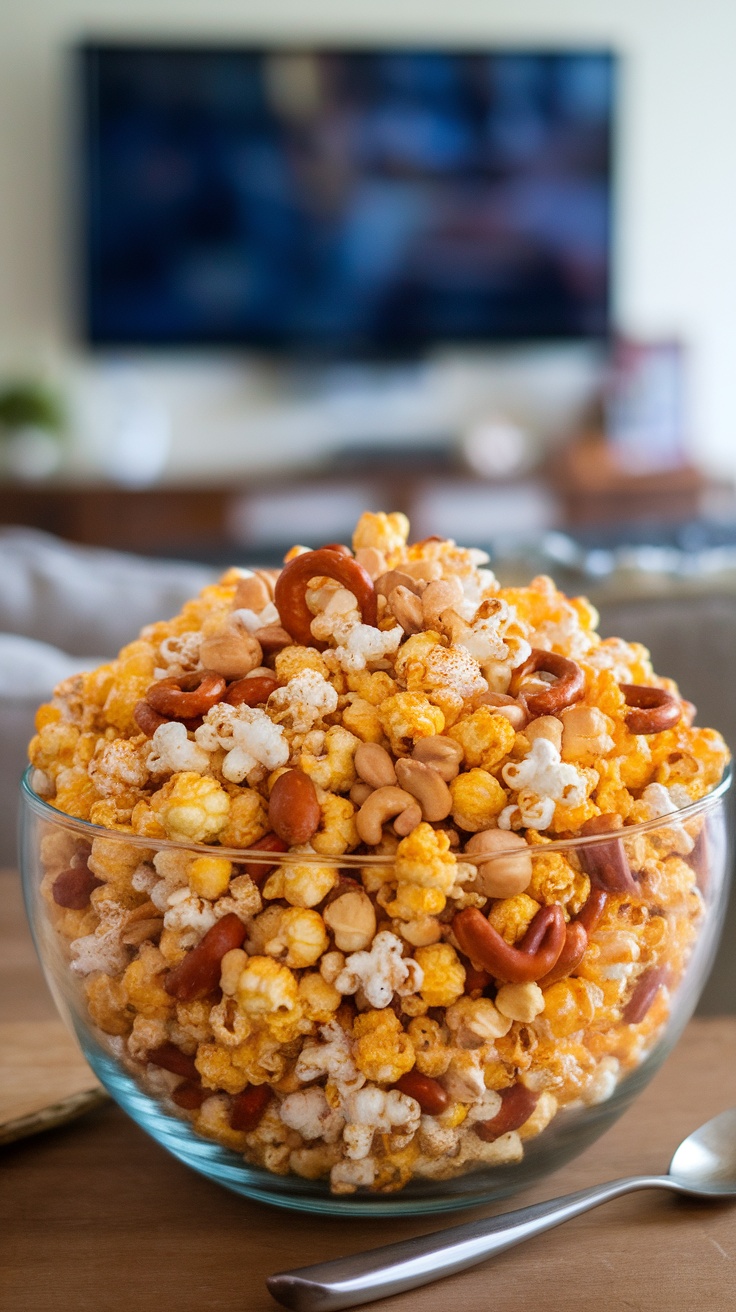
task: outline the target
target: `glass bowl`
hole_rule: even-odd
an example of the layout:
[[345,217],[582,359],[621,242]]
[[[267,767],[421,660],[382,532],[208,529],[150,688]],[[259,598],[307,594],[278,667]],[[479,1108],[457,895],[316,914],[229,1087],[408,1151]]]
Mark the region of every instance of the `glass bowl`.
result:
[[[449,1011],[406,989],[389,995],[387,1008],[411,1036],[421,1080],[399,1086],[420,1099],[421,1125],[395,1119],[352,1125],[351,1156],[329,1179],[323,1173],[343,1150],[333,1121],[331,1146],[280,1119],[284,1098],[325,1085],[325,1041],[342,1020],[341,1035],[368,1006],[363,993],[345,997],[336,1022],[319,987],[304,995],[305,1028],[295,1040],[288,1007],[262,1016],[252,1032],[280,1038],[251,1048],[237,1030],[237,1005],[220,992],[219,963],[227,936],[219,928],[220,944],[183,977],[161,954],[162,915],[175,924],[194,861],[215,856],[232,862],[226,896],[252,908],[253,889],[278,875],[295,879],[294,866],[326,865],[326,857],[192,846],[122,834],[73,819],[36,796],[27,774],[22,784],[21,863],[27,909],[39,957],[59,1011],[76,1034],[89,1063],[110,1094],[136,1122],[185,1164],[238,1193],[279,1206],[342,1215],[422,1214],[473,1206],[520,1190],[581,1152],[623,1113],[669,1053],[693,1011],[713,960],[728,889],[727,775],[707,797],[672,813],[627,828],[571,840],[533,843],[527,851],[533,867],[532,889],[559,887],[565,918],[565,948],[556,968],[534,985],[498,984],[463,955],[466,993],[495,1021],[497,1034],[466,1026],[457,1005]],[[391,858],[353,855],[331,859],[340,872],[340,890],[362,881],[380,914]],[[335,1111],[337,1081],[333,1070],[321,1108]],[[211,900],[191,936],[195,944],[214,917]],[[297,1060],[306,1044],[318,1064],[305,1072]],[[468,909],[470,880],[456,905]],[[197,867],[201,878],[212,876],[212,863]],[[384,1112],[388,1102],[374,1074]],[[463,947],[459,928],[449,941]],[[439,1084],[444,1106],[434,1105]]]

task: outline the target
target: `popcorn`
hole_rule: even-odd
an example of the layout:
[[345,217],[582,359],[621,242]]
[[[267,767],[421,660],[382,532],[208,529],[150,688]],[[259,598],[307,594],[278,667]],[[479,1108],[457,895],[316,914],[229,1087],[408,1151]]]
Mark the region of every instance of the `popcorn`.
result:
[[423,981],[423,970],[416,960],[404,957],[401,940],[392,933],[384,930],[375,935],[370,951],[363,950],[347,956],[344,967],[334,981],[336,987],[342,995],[355,994],[360,989],[372,1007],[381,1008],[388,1006],[395,992],[401,997],[420,991]]
[[232,707],[225,703],[218,703],[205,715],[203,724],[195,731],[195,742],[208,753],[219,747],[227,752],[220,768],[224,777],[237,784],[247,778],[250,784],[263,778],[266,772],[285,765],[289,758],[289,749],[282,727],[272,721],[263,709],[242,706]]
[[[59,811],[93,823],[92,842],[48,819],[40,844],[43,907],[107,1046],[169,1112],[178,1076],[150,1065],[150,1051],[169,1043],[193,1059],[206,1095],[200,1109],[177,1109],[199,1134],[273,1172],[326,1182],[335,1194],[397,1191],[413,1178],[444,1181],[483,1164],[510,1166],[564,1107],[605,1100],[657,1042],[700,929],[705,899],[698,886],[720,854],[700,840],[702,820],[676,814],[719,782],[728,753],[719,734],[681,720],[668,730],[631,734],[622,683],[653,685],[677,699],[677,686],[657,677],[642,645],[598,637],[595,610],[582,598],[567,599],[543,576],[526,587],[500,588],[481,553],[435,537],[409,546],[404,516],[366,514],[355,531],[355,562],[342,556],[337,578],[311,574],[301,599],[276,584],[279,572],[230,570],[170,621],[152,624],[112,662],[62,683],[38,714],[31,750],[33,787]],[[580,914],[592,892],[584,855],[552,839],[577,835],[587,819],[607,812],[622,819],[621,841],[636,877],[636,888],[609,894],[574,972],[547,986],[545,976],[516,983],[493,975],[492,933],[477,961],[456,917],[471,912],[517,948],[541,908],[559,907],[567,924]],[[489,848],[512,829],[531,875],[524,892],[504,897],[503,865],[478,877],[471,834]],[[487,1144],[477,1130],[501,1109],[501,1093],[520,1081],[539,1097],[524,1125]],[[534,647],[579,663],[577,701],[555,695],[557,663],[512,681]],[[549,693],[547,710],[517,732],[487,692]],[[150,691],[163,677],[184,682],[178,718],[140,727]],[[416,1079],[439,1081],[449,1100],[446,1112],[430,1117],[396,1084],[416,1068]],[[234,704],[249,692],[219,640],[226,633],[258,662],[259,705]],[[231,1098],[250,1087],[268,1092],[259,1125],[247,1133],[230,1127]],[[665,980],[642,1019],[626,1025],[625,1009],[651,971]],[[226,683],[216,704],[186,676],[227,661]],[[393,814],[387,797],[356,817],[378,786],[394,787],[394,774],[416,802]],[[286,769],[301,773],[306,805],[280,805],[273,788]],[[366,743],[383,770],[356,778],[355,754]],[[269,626],[282,632],[259,647],[249,635]],[[367,579],[376,582],[376,624],[363,622],[374,606]],[[293,626],[309,641],[315,646],[287,641]],[[246,849],[263,846],[262,865]]]
[[317,670],[306,669],[301,673],[291,678],[285,687],[277,689],[268,698],[268,713],[280,725],[286,722],[295,733],[307,733],[326,716],[335,711],[338,703],[338,693]]

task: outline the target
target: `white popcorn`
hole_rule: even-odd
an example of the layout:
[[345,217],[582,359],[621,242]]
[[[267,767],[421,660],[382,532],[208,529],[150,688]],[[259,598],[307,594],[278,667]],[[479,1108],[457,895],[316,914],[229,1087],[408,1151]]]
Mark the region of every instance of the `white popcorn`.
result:
[[531,750],[522,761],[509,763],[502,768],[502,776],[507,785],[518,792],[516,803],[504,809],[498,820],[499,828],[510,829],[516,820],[515,813],[518,807],[522,824],[529,828],[544,829],[552,822],[555,802],[559,801],[569,806],[582,805],[587,795],[587,780],[574,765],[562,761],[558,749],[547,738],[539,737],[534,740]]
[[463,1125],[468,1126],[473,1123],[491,1120],[497,1116],[502,1106],[502,1099],[499,1093],[494,1090],[487,1089],[480,1100],[476,1104],[469,1108]]
[[651,783],[643,790],[640,801],[645,805],[647,812],[646,819],[654,819],[668,815],[684,806],[689,805],[692,800],[684,788],[680,785],[675,785],[669,788],[661,784]]
[[592,1079],[584,1088],[581,1095],[582,1101],[588,1105],[595,1105],[607,1100],[614,1092],[619,1078],[620,1064],[618,1059],[608,1055],[602,1059],[598,1066]]
[[296,1077],[305,1083],[327,1075],[343,1096],[363,1087],[366,1078],[355,1066],[348,1037],[337,1021],[331,1021],[320,1028],[320,1034],[324,1042],[320,1044],[307,1042],[298,1057],[295,1069]]
[[274,603],[270,601],[259,613],[249,608],[240,608],[232,611],[229,620],[237,626],[239,625],[250,633],[254,633],[260,628],[271,625],[281,625],[280,615]]
[[423,1153],[432,1158],[451,1156],[457,1149],[459,1138],[459,1132],[457,1128],[451,1128],[441,1123],[437,1118],[427,1115],[423,1115],[420,1120],[419,1139],[421,1149]]
[[201,669],[200,649],[203,635],[198,631],[188,631],[182,634],[165,639],[161,644],[159,650],[159,659],[161,663],[154,671],[154,678],[178,677]]
[[359,1160],[369,1155],[375,1132],[400,1132],[408,1141],[418,1129],[421,1117],[421,1108],[416,1100],[396,1089],[385,1091],[374,1085],[367,1085],[345,1099],[344,1108],[347,1121],[343,1134],[347,1156],[353,1160]]
[[446,1072],[440,1078],[440,1082],[453,1100],[474,1104],[481,1102],[487,1092],[484,1078],[482,1049],[456,1051]]
[[332,1168],[330,1174],[330,1182],[331,1192],[337,1195],[354,1193],[357,1188],[371,1186],[375,1178],[376,1165],[374,1159],[369,1157],[356,1161],[345,1160],[336,1163]]
[[101,926],[92,934],[81,937],[70,943],[70,950],[72,958],[71,968],[75,973],[84,975],[99,971],[112,975],[118,974],[127,967],[129,960],[129,951],[121,941],[120,933],[121,925],[114,925],[103,930]]
[[167,897],[167,906],[164,916],[164,924],[167,929],[183,932],[186,946],[193,946],[214,924],[217,918],[211,903],[195,894],[187,888],[178,888]]
[[268,699],[268,709],[277,722],[290,721],[292,729],[298,733],[308,733],[325,716],[334,712],[338,704],[338,694],[332,686],[318,671],[307,669],[290,679],[284,687],[275,690]]
[[521,1139],[517,1132],[511,1131],[490,1142],[482,1141],[470,1127],[461,1137],[460,1148],[456,1161],[471,1164],[479,1164],[499,1166],[517,1163],[523,1159],[524,1151]]
[[327,1143],[333,1143],[340,1137],[344,1124],[344,1118],[341,1112],[331,1107],[322,1088],[317,1085],[308,1089],[288,1095],[282,1102],[279,1110],[281,1118],[285,1125],[301,1134],[304,1139],[309,1140],[320,1138]]
[[172,721],[158,726],[152,738],[152,748],[146,762],[148,769],[155,774],[167,772],[176,773],[186,771],[191,771],[201,774],[209,767],[209,759],[206,751],[189,739],[185,725],[179,722]]
[[[531,646],[549,651],[553,650],[573,659],[586,658],[592,647],[597,646],[598,638],[596,634],[581,627],[579,613],[567,602],[559,602],[560,616],[556,621],[544,621],[531,635]],[[597,628],[598,619],[596,615],[592,628]]]
[[373,1008],[381,1009],[389,1005],[394,993],[404,996],[418,992],[423,982],[423,970],[415,959],[402,957],[402,941],[390,931],[381,931],[375,937],[369,950],[363,950],[350,954],[346,959],[344,967],[333,983],[342,995],[356,994],[360,988]]
[[221,766],[223,777],[237,784],[247,778],[249,783],[259,782],[267,772],[285,764],[289,756],[289,748],[282,727],[274,723],[263,709],[244,706],[233,707],[226,703],[219,703],[208,711],[203,723],[195,732],[196,743],[208,752],[220,747],[227,753]]
[[156,886],[158,879],[155,871],[152,866],[146,862],[142,862],[135,870],[131,878],[131,882],[132,886],[136,891],[145,893],[150,896],[152,889]]
[[312,635],[323,641],[331,639],[335,644],[334,657],[339,667],[348,672],[357,672],[365,669],[369,662],[380,660],[397,651],[404,633],[400,626],[383,631],[371,625],[366,625],[354,618],[353,614],[334,613],[327,609],[311,622]]

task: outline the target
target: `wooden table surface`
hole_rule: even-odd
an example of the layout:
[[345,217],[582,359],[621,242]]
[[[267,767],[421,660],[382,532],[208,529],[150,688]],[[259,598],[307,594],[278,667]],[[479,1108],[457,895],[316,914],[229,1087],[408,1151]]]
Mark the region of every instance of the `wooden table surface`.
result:
[[[266,1312],[277,1309],[263,1285],[267,1274],[440,1228],[444,1218],[356,1220],[288,1213],[239,1198],[178,1164],[110,1103],[67,1126],[0,1149],[0,1307],[6,1312]],[[736,1307],[736,1206],[682,1200],[649,1190],[616,1201],[463,1274],[375,1305],[384,1312],[443,1312],[451,1302],[469,1312],[732,1312]],[[708,1117],[736,1103],[736,1017],[694,1021],[678,1047],[637,1103],[597,1144],[535,1188],[486,1211],[501,1211],[622,1175],[663,1172],[678,1140]],[[14,875],[6,871],[0,878],[0,1022],[51,1021],[54,1011],[33,958]],[[447,1225],[479,1213],[460,1213],[447,1217]]]

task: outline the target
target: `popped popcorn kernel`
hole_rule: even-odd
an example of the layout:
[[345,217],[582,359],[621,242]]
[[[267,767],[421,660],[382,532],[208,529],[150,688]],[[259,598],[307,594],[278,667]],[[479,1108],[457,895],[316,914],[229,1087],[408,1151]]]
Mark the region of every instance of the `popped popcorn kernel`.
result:
[[352,537],[352,547],[355,552],[367,548],[374,548],[383,553],[389,565],[404,551],[409,532],[409,521],[402,512],[380,513],[365,512],[359,520]]
[[415,958],[423,973],[423,981],[419,991],[424,999],[430,1007],[449,1007],[462,995],[465,985],[465,970],[455,950],[450,944],[439,943],[415,949]]
[[190,886],[193,892],[201,897],[213,900],[222,895],[228,888],[232,872],[232,862],[225,858],[213,856],[196,858],[189,867],[188,876]]
[[474,833],[490,828],[507,803],[507,796],[501,784],[485,769],[475,768],[457,776],[449,785],[453,801],[452,818],[466,832]]
[[238,1004],[249,1016],[262,1017],[272,1013],[289,1012],[297,1006],[298,990],[296,978],[288,967],[280,964],[269,957],[252,956],[238,978],[235,994]]
[[541,905],[527,893],[522,893],[512,897],[495,902],[488,915],[489,922],[511,946],[522,938]]
[[487,706],[481,706],[469,716],[452,726],[448,731],[448,736],[456,741],[463,749],[465,764],[470,767],[480,767],[487,771],[492,771],[513,749],[516,736],[515,731],[507,718],[502,715],[494,714]]
[[205,843],[214,841],[227,825],[231,800],[216,780],[199,776],[192,772],[184,772],[173,777],[151,798],[151,807],[163,826],[168,837],[181,841]]
[[379,717],[385,734],[390,741],[391,749],[397,755],[402,754],[411,749],[420,738],[441,734],[445,725],[445,717],[442,710],[421,693],[408,691],[397,693],[386,700],[379,709]]
[[381,1010],[373,1010],[357,1016],[353,1028],[355,1042],[354,1047],[354,1058],[356,1066],[368,1079],[382,1083],[394,1083],[414,1065],[414,1050],[410,1038],[403,1030],[400,1022],[393,1011],[388,1008]]
[[458,861],[450,850],[450,842],[446,833],[434,830],[427,822],[422,822],[405,838],[401,840],[396,851],[395,876],[399,884],[416,885],[424,888],[435,889],[447,894],[454,885]]

